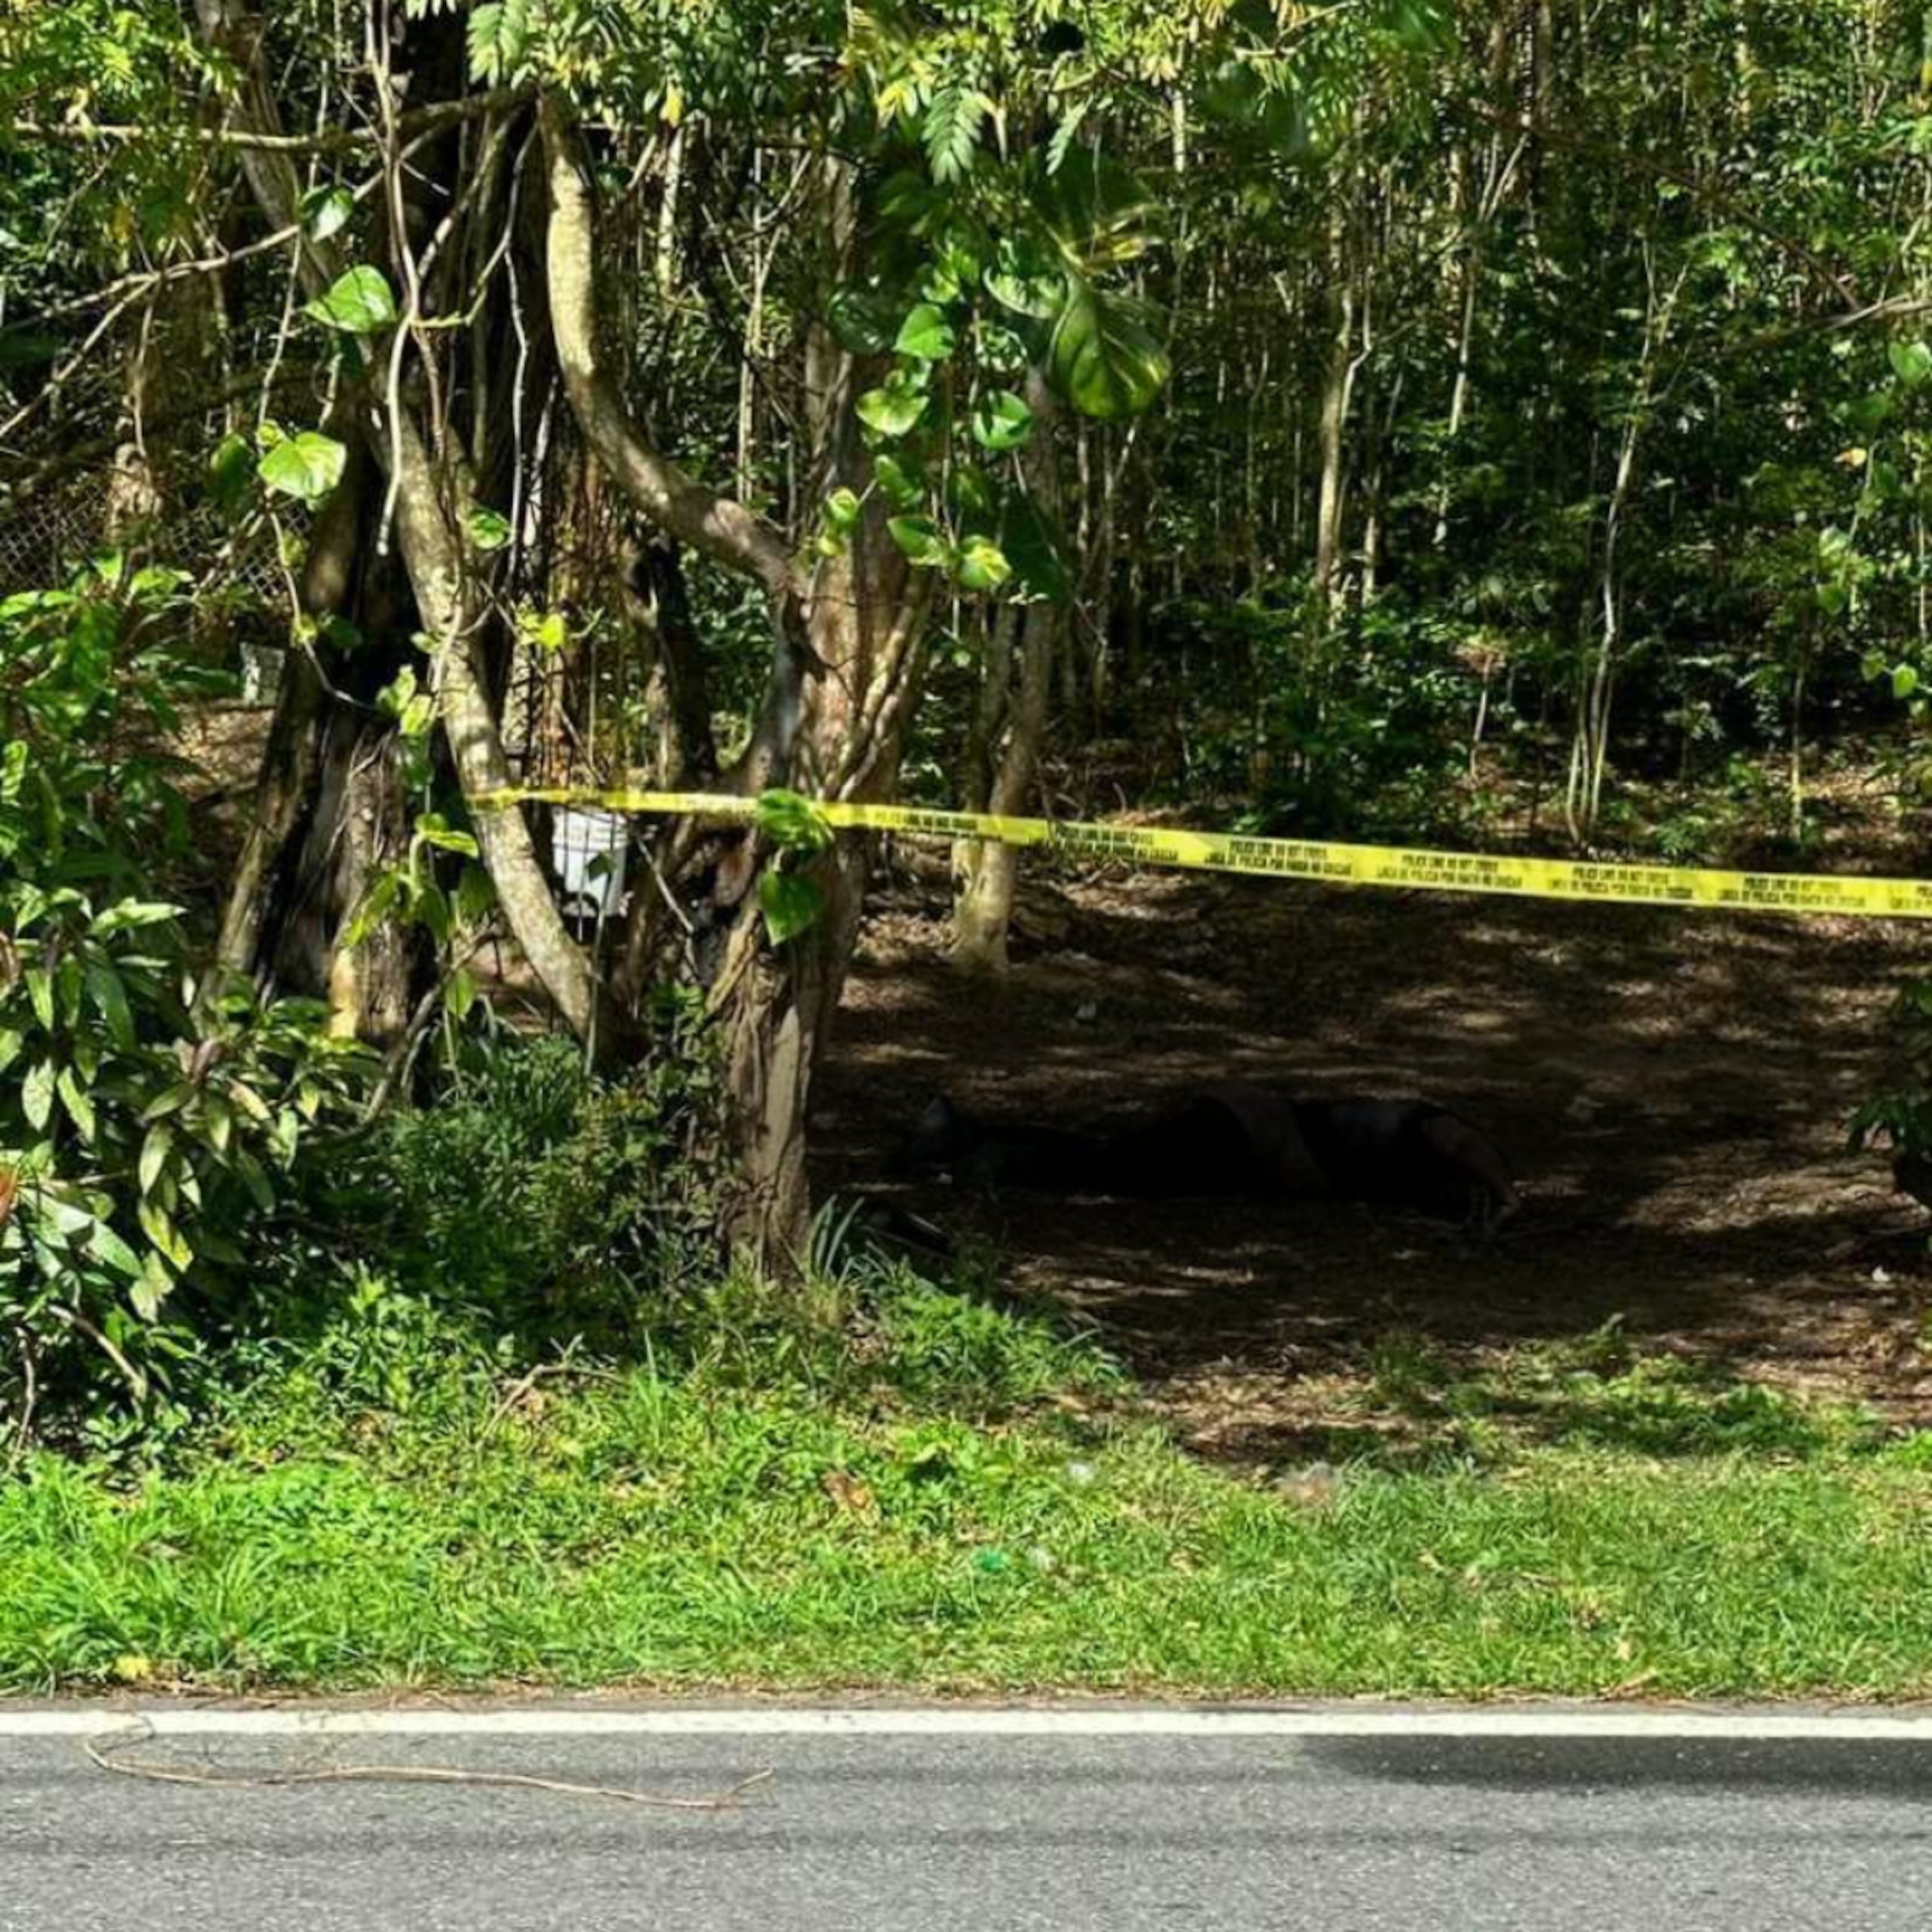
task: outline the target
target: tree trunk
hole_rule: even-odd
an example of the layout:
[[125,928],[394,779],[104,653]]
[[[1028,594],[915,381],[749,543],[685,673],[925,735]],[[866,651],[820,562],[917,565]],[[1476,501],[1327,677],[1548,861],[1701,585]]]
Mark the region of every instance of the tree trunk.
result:
[[[969,774],[968,806],[1007,816],[1024,813],[1034,784],[1044,737],[1055,657],[1067,641],[1066,612],[1058,605],[1036,602],[1011,617],[1005,608],[995,612],[994,629],[1001,647],[989,653],[982,692],[980,769]],[[994,841],[964,841],[956,851],[952,958],[966,972],[1004,974],[1008,965],[1008,940],[1017,872],[1016,849]],[[1064,493],[1054,436],[1057,432],[1053,397],[1037,371],[1028,378],[1026,399],[1035,414],[1035,432],[1020,457],[1022,474],[1029,494],[1051,527],[1063,527]],[[1017,692],[1011,688],[1015,631],[1019,641]]]
[[1316,641],[1324,648],[1340,589],[1344,512],[1345,430],[1354,355],[1355,312],[1352,269],[1346,244],[1346,218],[1339,206],[1331,216],[1329,253],[1329,347],[1323,380],[1318,423],[1320,464],[1316,525],[1313,617]]
[[[985,809],[1000,816],[1024,813],[1037,771],[1047,712],[1053,658],[1064,623],[1056,606],[1034,604],[1017,615],[1020,636],[1019,689],[1011,712],[1005,742],[986,798]],[[1015,848],[995,841],[962,841],[955,857],[958,878],[953,916],[952,961],[969,973],[1001,974],[1008,970],[1009,936],[1020,854]]]

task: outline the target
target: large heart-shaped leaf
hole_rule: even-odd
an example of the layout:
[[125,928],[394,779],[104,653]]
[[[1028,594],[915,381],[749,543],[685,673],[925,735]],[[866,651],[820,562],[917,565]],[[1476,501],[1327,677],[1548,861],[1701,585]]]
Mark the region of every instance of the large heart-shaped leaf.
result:
[[894,346],[899,353],[928,361],[941,361],[951,355],[957,343],[956,331],[943,309],[932,303],[922,303],[909,312],[899,331]]
[[1033,412],[1021,397],[1008,390],[992,392],[980,401],[974,415],[971,428],[974,438],[988,450],[1002,452],[1019,449],[1031,439],[1034,426]]
[[346,271],[321,295],[306,305],[304,313],[326,327],[351,336],[369,336],[395,325],[398,314],[388,281],[380,270],[365,263]]
[[768,870],[760,878],[759,898],[769,937],[774,946],[783,944],[810,928],[823,908],[823,895],[811,881],[798,874]]
[[340,481],[346,465],[346,446],[317,432],[306,432],[277,443],[260,460],[257,470],[263,482],[274,492],[298,500],[312,508],[319,506]]
[[1114,420],[1141,413],[1153,402],[1168,380],[1171,366],[1166,351],[1149,325],[1154,313],[1149,305],[1128,297],[1103,294],[1083,282],[1075,282],[1049,344],[1048,362],[1055,386],[1080,414],[1099,420]]

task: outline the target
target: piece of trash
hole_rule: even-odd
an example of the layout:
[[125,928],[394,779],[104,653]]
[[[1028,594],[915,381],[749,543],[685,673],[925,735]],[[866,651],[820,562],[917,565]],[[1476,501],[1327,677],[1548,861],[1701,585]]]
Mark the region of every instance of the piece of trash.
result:
[[1882,1287],[1890,1285],[1894,1278],[1890,1272],[1882,1266],[1875,1266],[1871,1272],[1870,1280],[1874,1285]]
[[1094,1466],[1090,1463],[1075,1460],[1066,1464],[1065,1473],[1069,1481],[1079,1486],[1091,1485],[1096,1479],[1097,1472]]
[[983,1574],[1002,1574],[1011,1568],[1011,1558],[1004,1550],[988,1549],[980,1552],[974,1558],[974,1567]]
[[1331,1500],[1340,1485],[1338,1472],[1324,1461],[1317,1461],[1300,1469],[1288,1472],[1276,1478],[1275,1487],[1286,1498],[1310,1507],[1322,1505]]

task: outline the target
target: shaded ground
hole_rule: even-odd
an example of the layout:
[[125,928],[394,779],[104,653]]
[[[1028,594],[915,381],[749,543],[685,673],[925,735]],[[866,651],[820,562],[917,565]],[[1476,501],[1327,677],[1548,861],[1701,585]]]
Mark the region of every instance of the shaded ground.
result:
[[1377,1358],[1417,1343],[1469,1370],[1524,1342],[1584,1336],[1615,1316],[1638,1349],[1675,1352],[1783,1386],[1869,1400],[1899,1421],[1932,1420],[1923,1211],[1891,1195],[1883,1159],[1844,1152],[1846,1116],[1883,1079],[1883,1009],[1903,977],[1932,967],[1932,937],[1909,927],[1343,891],[1151,872],[1112,882],[1054,881],[1035,869],[1008,983],[967,984],[944,964],[943,891],[904,882],[884,894],[869,924],[815,1113],[823,1185],[871,1184],[894,1137],[939,1089],[981,1108],[1071,1124],[1152,1105],[1176,1085],[1231,1073],[1317,1093],[1419,1093],[1465,1109],[1497,1138],[1522,1179],[1530,1205],[1518,1226],[1486,1248],[1428,1223],[1348,1207],[1068,1201],[1011,1195],[993,1208],[937,1189],[907,1190],[906,1204],[998,1241],[1023,1289],[1060,1298],[1099,1321],[1202,1450],[1247,1460],[1304,1454],[1358,1398]]
[[[1776,1384],[1869,1401],[1897,1422],[1932,1423],[1931,1283],[1922,1210],[1891,1194],[1883,1158],[1844,1152],[1845,1119],[1885,1077],[1883,1012],[1901,980],[1932,968],[1932,931],[1902,922],[1778,919],[1340,890],[1166,872],[1078,878],[1029,860],[1011,977],[1002,985],[963,981],[945,964],[946,893],[937,854],[925,848],[919,868],[876,894],[833,1051],[814,1095],[815,1158],[820,1189],[875,1186],[894,1140],[937,1090],[981,1108],[1072,1125],[1147,1109],[1192,1081],[1235,1074],[1311,1093],[1421,1094],[1463,1109],[1498,1140],[1526,1187],[1523,1220],[1487,1248],[1429,1223],[1348,1207],[1060,1201],[1014,1194],[993,1207],[937,1189],[905,1191],[906,1204],[998,1244],[1016,1287],[1074,1307],[1099,1322],[1201,1450],[1239,1459],[1284,1460],[1321,1448],[1337,1424],[1390,1427],[1388,1360],[1426,1352],[1478,1377],[1524,1344],[1586,1337],[1616,1317],[1629,1341]],[[239,833],[266,714],[211,707],[183,749],[203,768],[207,863],[217,873]],[[1906,827],[1875,813],[1869,780],[1820,802],[1830,864],[1916,870]]]

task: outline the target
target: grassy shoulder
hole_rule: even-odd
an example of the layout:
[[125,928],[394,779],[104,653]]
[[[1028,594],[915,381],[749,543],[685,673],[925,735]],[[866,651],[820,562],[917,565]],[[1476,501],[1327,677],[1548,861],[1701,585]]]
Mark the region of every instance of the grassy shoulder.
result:
[[1761,1390],[1711,1388],[1658,1364],[1521,1358],[1482,1383],[1457,1382],[1415,1350],[1389,1352],[1383,1398],[1414,1423],[1402,1449],[1378,1454],[1368,1428],[1338,1436],[1335,1470],[1245,1478],[1199,1466],[1174,1447],[1100,1353],[1028,1316],[883,1269],[777,1321],[755,1289],[725,1288],[704,1318],[709,1349],[622,1370],[568,1361],[522,1374],[430,1308],[371,1286],[317,1337],[263,1352],[197,1427],[149,1461],[35,1456],[0,1481],[0,1687],[17,1692],[100,1684],[306,1687],[515,1683],[1479,1694],[1501,1693],[1915,1695],[1932,1690],[1932,1460],[1925,1438],[1890,1440],[1855,1416],[1809,1409]]

